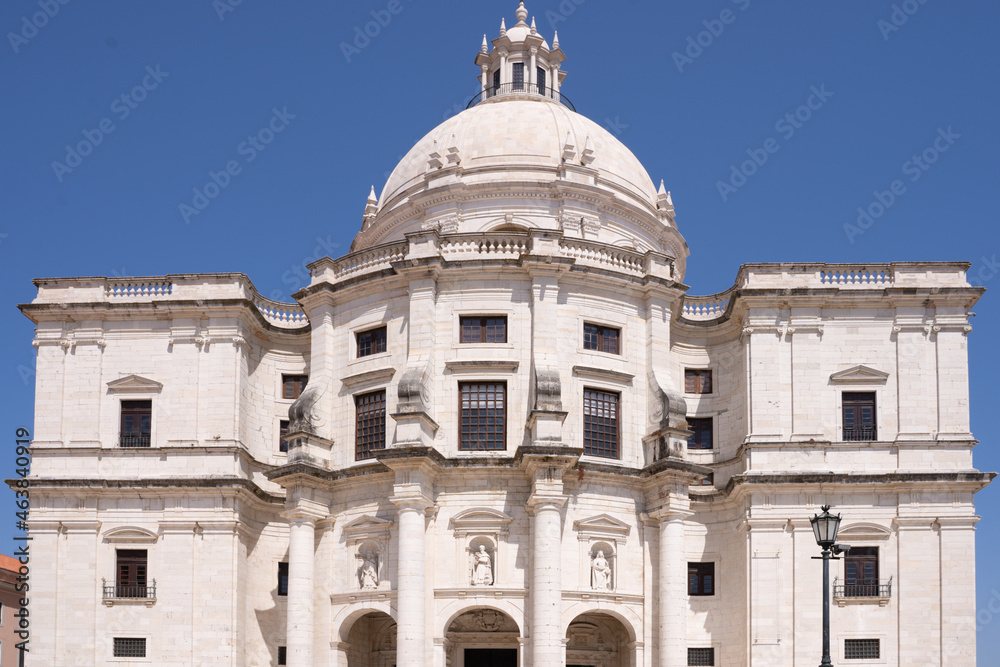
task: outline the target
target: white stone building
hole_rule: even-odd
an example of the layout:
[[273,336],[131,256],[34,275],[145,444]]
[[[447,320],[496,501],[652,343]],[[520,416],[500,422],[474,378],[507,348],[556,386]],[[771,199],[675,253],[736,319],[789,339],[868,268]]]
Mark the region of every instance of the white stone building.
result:
[[574,111],[561,92],[563,51],[539,35],[522,4],[515,23],[476,56],[484,91],[470,108],[434,129],[401,160],[378,199],[373,191],[349,256],[312,263],[312,283],[285,305],[262,298],[243,274],[37,279],[38,296],[21,310],[37,325],[36,415],[30,531],[33,541],[31,666],[120,664],[357,667],[816,665],[821,647],[821,569],[808,519],[827,503],[845,516],[840,539],[856,548],[833,566],[833,656],[836,665],[975,665],[974,496],[993,476],[974,469],[968,407],[968,312],[983,292],[966,282],[967,263],[747,264],[726,293],[694,298],[683,283],[687,253],[669,194],[613,135]]

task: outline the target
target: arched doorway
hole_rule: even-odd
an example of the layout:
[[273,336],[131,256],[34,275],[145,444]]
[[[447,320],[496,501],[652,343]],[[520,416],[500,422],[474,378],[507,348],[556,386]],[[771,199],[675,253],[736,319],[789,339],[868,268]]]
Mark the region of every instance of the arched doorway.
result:
[[454,619],[448,628],[446,638],[451,667],[518,667],[518,661],[520,632],[516,622],[507,614],[491,608],[477,608],[465,612]]
[[347,667],[393,667],[396,662],[396,622],[387,614],[380,612],[371,612],[357,619],[352,626],[347,636]]
[[617,618],[608,614],[596,613],[587,613],[577,616],[570,624],[567,631],[566,667],[627,667],[631,664],[630,653],[631,649],[629,632]]

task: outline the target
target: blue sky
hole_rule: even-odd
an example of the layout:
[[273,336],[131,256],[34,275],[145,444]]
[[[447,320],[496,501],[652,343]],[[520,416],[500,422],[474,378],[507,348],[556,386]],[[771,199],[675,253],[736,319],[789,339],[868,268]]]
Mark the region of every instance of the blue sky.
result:
[[[494,39],[503,15],[511,26],[516,2],[380,0],[347,3],[183,0],[168,3],[11,0],[0,5],[0,113],[7,129],[0,171],[0,283],[2,290],[0,368],[6,399],[0,407],[9,473],[14,474],[14,428],[33,423],[32,325],[14,307],[33,298],[35,277],[241,271],[249,275],[263,294],[283,299],[306,283],[304,264],[320,256],[344,254],[357,230],[370,185],[380,191],[392,167],[416,140],[463,107],[478,86],[473,60],[485,32]],[[761,0],[716,0],[697,2],[534,0],[527,5],[546,38],[556,27],[567,58],[564,92],[581,112],[614,132],[673,193],[679,227],[692,249],[686,281],[694,294],[712,294],[731,286],[740,263],[770,261],[878,262],[920,260],[971,261],[971,278],[989,288],[1000,287],[1000,238],[995,223],[998,148],[997,34],[1000,4],[983,0],[874,0],[844,3],[768,3]],[[997,297],[992,289],[978,304],[969,341],[975,462],[981,470],[1000,470],[995,388],[999,365]],[[989,604],[1000,610],[1000,570],[988,566],[1000,542],[1000,492],[994,486],[977,495],[981,664],[1000,649]],[[216,198],[196,202],[196,192],[231,161],[239,168]],[[0,496],[8,518],[0,518],[0,547],[7,549],[15,518],[9,492]],[[282,129],[260,149],[245,142],[276,119]],[[746,182],[732,175],[733,165],[767,154]],[[859,207],[879,213],[879,197],[885,210],[858,226]],[[66,154],[81,142],[95,144],[86,156]],[[208,203],[195,215],[181,207]]]

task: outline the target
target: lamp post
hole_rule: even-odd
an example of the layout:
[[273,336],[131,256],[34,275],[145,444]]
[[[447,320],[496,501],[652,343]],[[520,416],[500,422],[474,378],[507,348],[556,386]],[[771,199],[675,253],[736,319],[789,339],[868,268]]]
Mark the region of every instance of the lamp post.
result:
[[829,514],[830,506],[822,506],[823,513],[815,516],[810,519],[817,544],[822,548],[823,575],[823,653],[820,667],[833,667],[830,655],[830,600],[829,561],[836,558],[836,554],[849,549],[835,543],[842,516]]

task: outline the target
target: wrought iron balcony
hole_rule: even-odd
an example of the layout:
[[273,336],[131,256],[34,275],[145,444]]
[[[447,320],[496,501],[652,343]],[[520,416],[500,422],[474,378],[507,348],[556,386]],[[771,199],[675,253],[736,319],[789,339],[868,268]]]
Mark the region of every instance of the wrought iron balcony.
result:
[[105,579],[102,579],[102,597],[105,604],[111,606],[116,602],[138,601],[143,602],[148,606],[153,604],[156,599],[156,582],[155,578],[151,583],[141,584],[108,583]]
[[833,597],[842,606],[849,600],[862,601],[866,600],[877,601],[880,606],[885,606],[892,595],[892,577],[887,580],[857,582],[853,581],[843,581],[837,578],[833,582]]
[[150,433],[119,433],[119,447],[128,448],[150,447],[151,445]]
[[471,108],[484,101],[498,97],[516,96],[529,97],[544,97],[558,102],[575,112],[575,107],[566,96],[548,86],[525,82],[521,83],[513,82],[497,85],[492,85],[474,97],[465,108]]
[[877,429],[874,427],[856,427],[854,428],[845,428],[843,432],[843,441],[877,441]]

